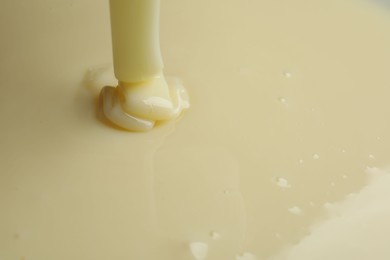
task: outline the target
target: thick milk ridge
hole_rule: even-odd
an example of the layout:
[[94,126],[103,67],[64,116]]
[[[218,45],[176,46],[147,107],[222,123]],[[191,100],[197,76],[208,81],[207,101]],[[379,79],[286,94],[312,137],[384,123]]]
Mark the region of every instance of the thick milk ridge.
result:
[[[192,107],[180,120],[164,123],[147,133],[130,133],[111,127],[96,111],[98,90],[85,81],[85,72],[101,65],[110,67],[111,53],[108,2],[101,0],[8,1],[0,8],[0,31],[4,36],[0,42],[0,73],[1,79],[0,122],[0,259],[66,260],[70,259],[101,260],[117,258],[154,260],[159,259],[269,259],[286,251],[293,257],[305,256],[315,244],[319,252],[332,248],[350,236],[333,236],[334,244],[320,242],[331,235],[322,229],[334,221],[326,209],[354,194],[364,195],[368,189],[380,190],[370,182],[366,167],[386,168],[388,162],[390,124],[387,119],[389,110],[390,14],[388,10],[370,2],[325,0],[309,3],[303,0],[285,1],[196,1],[184,0],[161,1],[161,44],[166,74],[182,77],[190,94]],[[373,239],[365,240],[357,232],[355,243],[367,244],[367,250],[375,249],[375,237],[389,209],[379,204],[374,207],[355,206],[368,214],[366,229]],[[341,221],[333,224],[349,232],[352,228]],[[389,258],[389,252],[381,252],[379,260]],[[377,208],[384,209],[383,215],[375,215]],[[103,77],[101,82],[108,83],[113,79]],[[350,257],[352,251],[339,254]]]

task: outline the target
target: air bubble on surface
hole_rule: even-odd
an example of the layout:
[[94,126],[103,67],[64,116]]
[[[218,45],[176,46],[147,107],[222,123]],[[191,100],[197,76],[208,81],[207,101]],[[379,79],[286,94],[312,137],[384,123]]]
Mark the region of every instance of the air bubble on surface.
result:
[[303,213],[302,209],[296,206],[289,208],[288,211],[293,214],[298,216],[299,215],[303,215]]
[[280,103],[286,104],[287,103],[287,99],[284,97],[279,97],[278,100]]
[[236,260],[257,260],[256,256],[254,254],[247,252],[244,253],[236,256]]
[[324,203],[323,207],[327,210],[329,210],[333,208],[333,204],[329,202],[325,202],[327,203]]
[[289,78],[291,78],[293,76],[291,72],[287,71],[285,71],[282,73],[284,77]]
[[220,239],[221,235],[217,232],[214,231],[210,232],[210,236],[213,240],[217,240]]
[[275,181],[276,185],[282,188],[290,188],[291,186],[288,181],[287,179],[280,177],[276,178]]

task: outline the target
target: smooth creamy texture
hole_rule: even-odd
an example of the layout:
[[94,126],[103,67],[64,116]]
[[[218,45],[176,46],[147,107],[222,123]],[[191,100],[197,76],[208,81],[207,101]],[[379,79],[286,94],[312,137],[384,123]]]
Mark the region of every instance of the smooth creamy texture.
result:
[[[389,164],[390,126],[388,120],[390,85],[388,74],[390,66],[390,12],[374,4],[349,0],[303,1],[213,1],[167,0],[162,3],[161,41],[167,75],[178,75],[185,81],[191,96],[192,107],[180,121],[168,122],[145,134],[128,132],[113,128],[96,112],[96,89],[84,81],[86,69],[111,63],[108,1],[87,0],[17,1],[5,0],[0,11],[0,32],[5,35],[0,42],[0,73],[1,77],[0,122],[0,260],[70,260],[143,259],[150,260],[195,260],[191,245],[207,245],[207,259],[230,260],[276,259],[285,252],[291,252],[291,259],[305,259],[315,244],[320,252],[341,245],[349,235],[324,233],[324,226],[343,227],[350,232],[348,217],[355,218],[354,214],[345,213],[343,219],[333,225],[327,209],[352,193],[365,195],[365,190],[374,187],[379,197],[387,197],[376,185],[368,186],[367,166],[382,168]],[[390,259],[390,254],[384,247],[378,254],[375,238],[382,239],[389,236],[388,229],[380,229],[388,224],[387,200],[376,200],[380,204],[370,208],[357,198],[354,212],[366,212],[365,228],[372,239],[363,239],[361,231],[349,236],[360,249],[365,248],[374,259]],[[352,255],[354,248],[347,252],[333,251],[341,259]],[[379,215],[374,212],[379,207],[385,211]]]

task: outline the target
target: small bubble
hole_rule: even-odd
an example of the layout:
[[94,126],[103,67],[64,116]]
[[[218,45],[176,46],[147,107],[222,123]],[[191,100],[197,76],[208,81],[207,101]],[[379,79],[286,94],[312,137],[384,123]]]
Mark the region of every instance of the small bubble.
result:
[[343,179],[347,179],[349,177],[347,175],[343,175],[342,177]]
[[331,203],[327,202],[325,203],[324,203],[323,207],[328,210],[332,209],[333,207],[333,205]]
[[210,236],[213,240],[217,240],[220,239],[221,235],[217,232],[214,231],[210,232]]
[[292,77],[292,73],[288,71],[284,71],[283,74],[283,76],[287,78],[291,78]]
[[372,160],[375,159],[375,156],[371,154],[369,154],[368,158]]
[[244,253],[236,256],[236,260],[255,260],[257,259],[255,255],[251,253],[247,252]]
[[282,236],[278,233],[274,233],[274,237],[279,240],[283,239],[282,238]]
[[342,153],[346,153],[346,150],[344,149],[341,150]]
[[278,100],[279,102],[285,104],[287,101],[288,100],[284,97],[279,97]]
[[224,195],[229,195],[230,194],[230,190],[226,189],[223,191]]
[[190,243],[190,250],[192,254],[196,260],[202,260],[206,259],[208,252],[208,246],[206,243],[200,242],[192,242],[194,243]]
[[317,154],[313,154],[312,157],[314,160],[317,160],[321,157]]
[[331,182],[330,185],[331,187],[335,187],[337,185],[333,182]]
[[299,164],[303,164],[304,162],[303,158],[302,160],[301,158],[298,162]]
[[293,214],[296,215],[302,215],[303,213],[302,209],[296,206],[289,208],[288,211]]
[[288,180],[284,178],[278,177],[275,181],[276,185],[282,188],[290,188],[291,186],[288,181]]

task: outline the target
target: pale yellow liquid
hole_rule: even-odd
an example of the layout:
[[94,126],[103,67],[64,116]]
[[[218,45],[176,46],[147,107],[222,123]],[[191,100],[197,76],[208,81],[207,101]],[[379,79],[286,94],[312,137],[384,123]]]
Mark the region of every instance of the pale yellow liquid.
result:
[[184,86],[179,82],[167,82],[163,73],[163,65],[160,48],[159,35],[159,28],[160,0],[110,0],[110,9],[112,42],[114,69],[115,75],[119,82],[116,88],[112,86],[105,86],[101,91],[101,105],[103,114],[111,123],[130,131],[147,131],[152,129],[157,121],[167,121],[178,117],[184,109],[189,107],[188,95]]
[[[199,242],[208,245],[207,259],[222,260],[287,259],[389,259],[390,253],[385,242],[388,237],[388,190],[378,184],[389,183],[386,171],[390,146],[389,99],[390,87],[390,12],[373,4],[350,0],[292,1],[162,1],[161,40],[166,75],[181,76],[190,93],[192,106],[183,117],[144,134],[131,133],[113,128],[97,117],[95,100],[98,90],[86,87],[84,76],[86,69],[111,62],[108,2],[103,0],[53,1],[37,1],[6,0],[0,10],[0,73],[1,79],[0,122],[0,260],[104,260],[108,259],[183,260],[195,259],[190,249],[190,243]],[[379,167],[380,176],[371,181],[368,167]],[[364,215],[356,220],[357,211]]]

